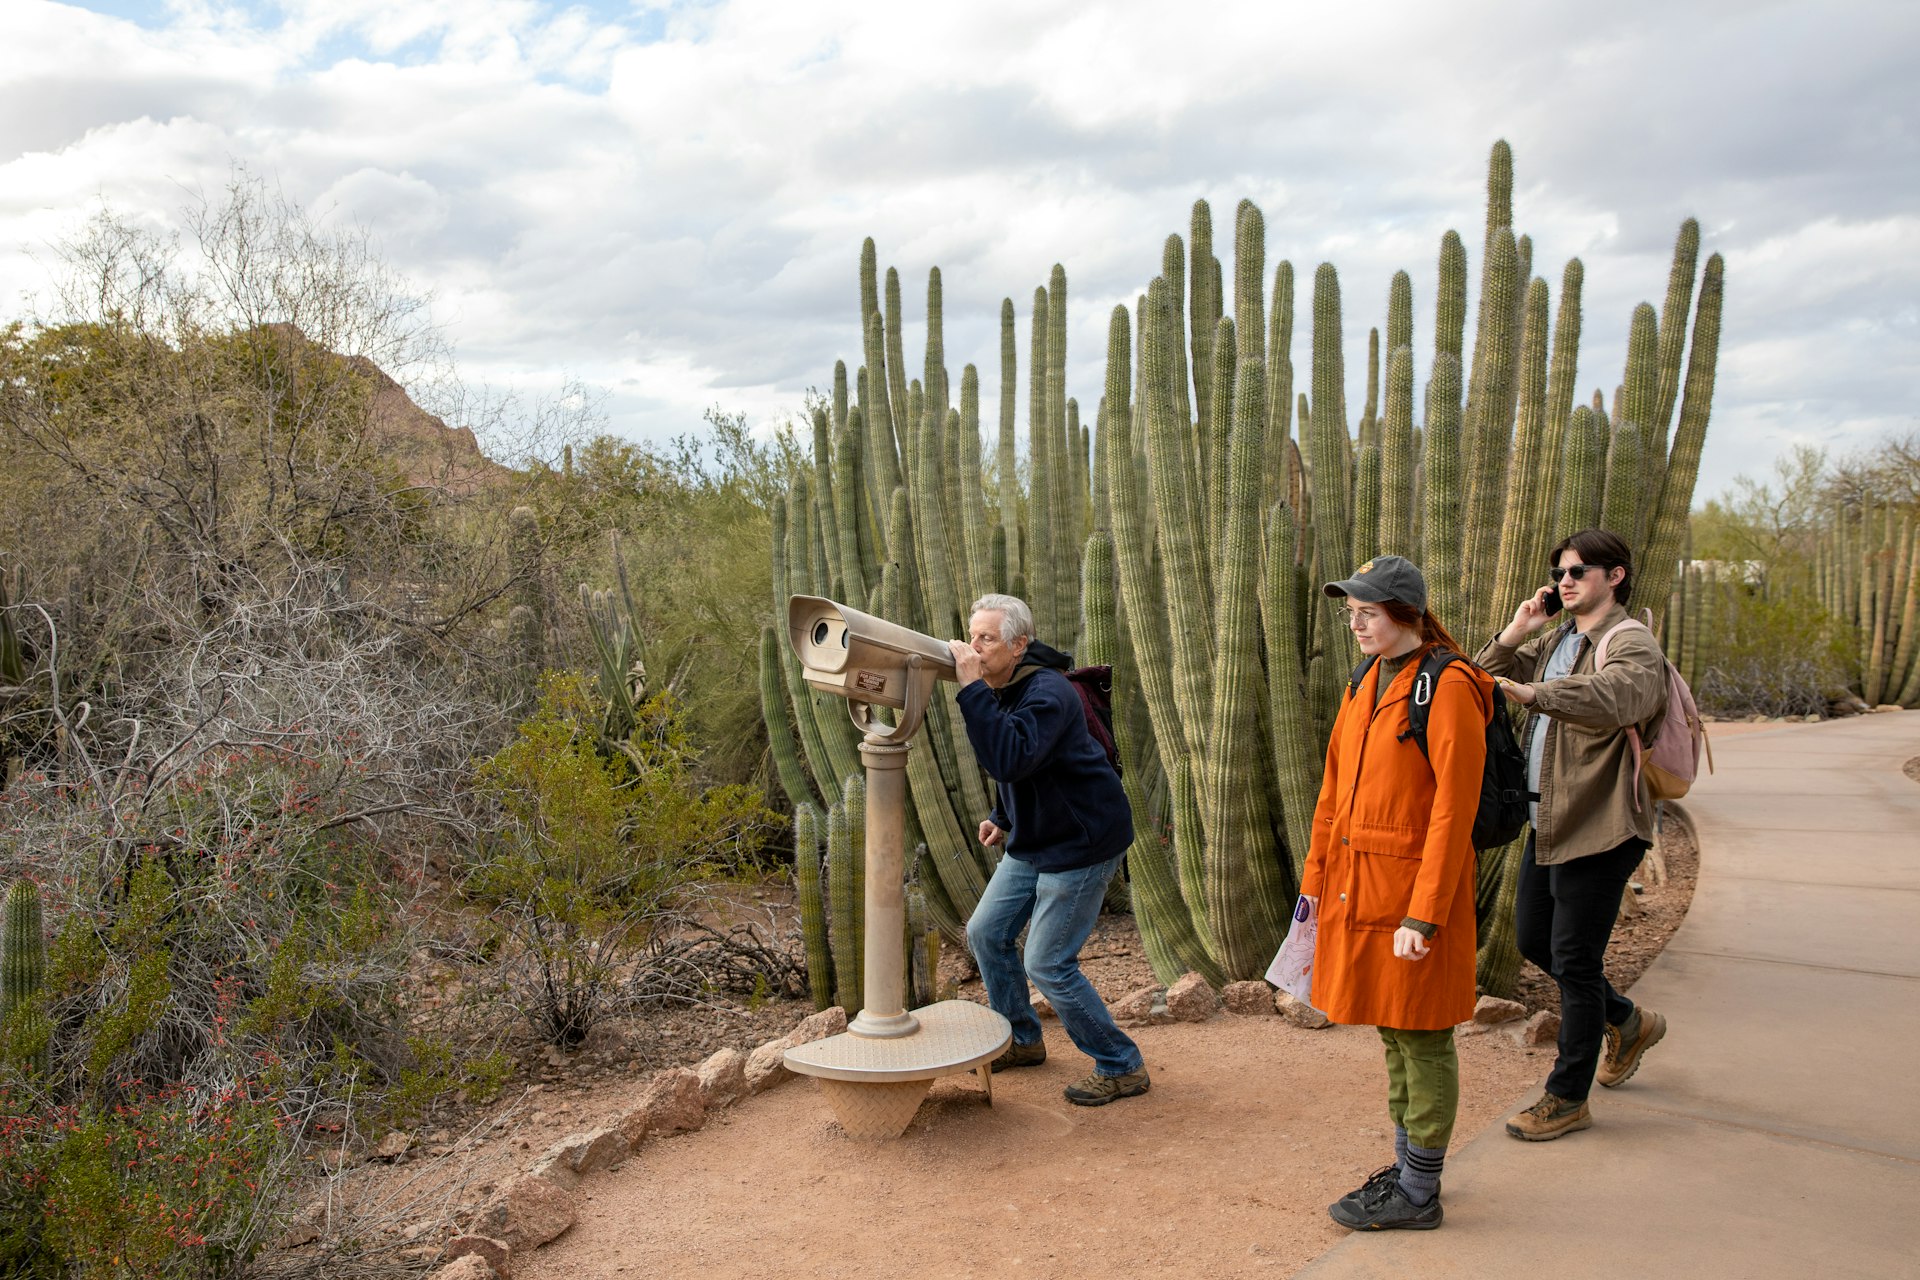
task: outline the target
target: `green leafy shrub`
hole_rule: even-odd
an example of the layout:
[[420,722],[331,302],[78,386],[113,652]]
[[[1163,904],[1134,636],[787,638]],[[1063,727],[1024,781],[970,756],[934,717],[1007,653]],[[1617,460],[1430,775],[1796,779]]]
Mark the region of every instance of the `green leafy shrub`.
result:
[[1719,584],[1711,634],[1702,637],[1696,696],[1704,713],[1730,717],[1754,715],[1793,716],[1824,713],[1831,693],[1846,686],[1850,678],[1848,649],[1838,628],[1812,597],[1797,591],[1768,596],[1740,584]]
[[579,676],[551,675],[544,679],[538,707],[510,744],[477,766],[477,785],[498,807],[501,822],[484,841],[464,888],[469,899],[490,909],[509,942],[498,951],[509,970],[505,991],[521,993],[523,1012],[544,1040],[567,1048],[579,1044],[598,1021],[623,1003],[617,987],[625,970],[658,931],[671,926],[693,888],[718,873],[747,863],[774,818],[753,789],[736,786],[699,790],[690,777],[695,755],[670,695],[656,695],[637,707],[635,728],[605,756],[595,746],[601,718]]

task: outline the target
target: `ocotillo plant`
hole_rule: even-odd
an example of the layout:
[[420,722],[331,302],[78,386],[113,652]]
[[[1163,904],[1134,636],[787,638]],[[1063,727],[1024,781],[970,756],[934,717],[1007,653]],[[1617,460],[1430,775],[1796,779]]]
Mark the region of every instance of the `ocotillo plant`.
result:
[[[869,241],[860,255],[857,402],[815,429],[815,449],[774,518],[775,640],[789,591],[826,594],[859,580],[874,611],[932,634],[957,634],[971,598],[988,589],[1024,592],[1049,643],[1092,645],[1116,671],[1115,708],[1136,837],[1129,854],[1132,894],[1149,958],[1163,980],[1192,969],[1216,981],[1261,973],[1305,856],[1325,736],[1357,654],[1316,588],[1382,550],[1410,554],[1426,567],[1435,610],[1457,635],[1486,636],[1545,575],[1545,551],[1557,537],[1606,517],[1633,542],[1641,569],[1636,601],[1665,609],[1711,404],[1724,266],[1715,254],[1698,270],[1699,227],[1683,224],[1661,310],[1639,309],[1613,415],[1576,401],[1584,267],[1567,262],[1558,301],[1533,273],[1536,246],[1514,226],[1512,154],[1502,142],[1491,157],[1482,234],[1442,236],[1432,339],[1417,334],[1411,278],[1394,278],[1356,424],[1347,404],[1341,280],[1330,262],[1313,270],[1307,375],[1295,380],[1293,263],[1268,268],[1265,221],[1249,202],[1236,209],[1231,264],[1216,256],[1212,210],[1203,202],[1142,266],[1156,273],[1110,320],[1105,390],[1089,447],[1068,389],[1067,273],[1057,266],[1031,294],[1024,477],[1020,474],[1016,305],[1000,304],[1000,431],[993,451],[979,442],[977,373],[965,371],[958,411],[949,408],[941,288],[930,279],[926,355],[913,386],[903,376],[897,275],[889,271],[883,306],[877,253]],[[929,917],[955,938],[994,864],[971,836],[991,798],[949,698],[942,693],[909,760],[910,820]],[[808,693],[784,645],[764,645],[763,697],[782,785],[797,799],[836,796],[854,750],[844,710]],[[1510,986],[1513,849],[1481,858],[1491,988]],[[1901,605],[1888,599],[1881,684],[1905,680],[1916,662],[1896,660]],[[1477,320],[1467,335],[1472,243],[1481,257]],[[1430,350],[1422,420],[1416,421],[1416,363]],[[811,547],[829,536],[842,548],[836,562]]]

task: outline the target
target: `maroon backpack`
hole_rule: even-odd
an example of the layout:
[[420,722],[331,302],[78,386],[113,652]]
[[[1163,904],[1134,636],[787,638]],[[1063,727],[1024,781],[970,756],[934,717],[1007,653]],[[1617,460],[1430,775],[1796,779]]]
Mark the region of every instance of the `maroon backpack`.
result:
[[1112,667],[1105,665],[1077,667],[1064,672],[1081,699],[1089,733],[1100,746],[1117,774],[1122,772],[1120,757],[1113,730],[1111,701],[1112,683]]

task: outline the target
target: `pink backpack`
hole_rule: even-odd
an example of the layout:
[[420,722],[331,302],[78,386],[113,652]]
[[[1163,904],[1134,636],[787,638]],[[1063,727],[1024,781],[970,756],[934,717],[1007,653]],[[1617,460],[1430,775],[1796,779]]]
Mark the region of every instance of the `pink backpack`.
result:
[[[1672,663],[1664,659],[1667,673],[1668,696],[1665,708],[1653,731],[1650,746],[1643,744],[1637,725],[1627,728],[1635,759],[1636,809],[1639,778],[1644,770],[1650,796],[1656,801],[1678,799],[1686,794],[1695,780],[1703,748],[1710,773],[1712,769],[1711,750],[1691,690]],[[1606,663],[1609,643],[1614,634],[1632,627],[1651,632],[1651,611],[1643,611],[1644,620],[1629,618],[1615,625],[1600,637],[1595,650],[1595,671],[1600,671]]]

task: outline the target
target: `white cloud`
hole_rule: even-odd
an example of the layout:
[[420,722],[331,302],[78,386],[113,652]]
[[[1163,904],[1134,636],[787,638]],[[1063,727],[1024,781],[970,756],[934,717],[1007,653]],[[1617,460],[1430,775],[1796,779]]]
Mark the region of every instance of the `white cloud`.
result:
[[40,286],[43,266],[28,256],[83,218],[95,200],[171,222],[187,191],[219,189],[236,160],[276,178],[294,200],[368,224],[396,266],[430,289],[471,376],[539,388],[576,376],[603,386],[618,429],[651,437],[692,429],[710,403],[773,418],[859,353],[855,264],[866,234],[900,270],[907,306],[906,363],[918,372],[927,268],[943,268],[948,367],[980,366],[984,405],[997,403],[999,300],[1015,300],[1023,384],[1031,290],[1061,261],[1071,283],[1070,381],[1088,419],[1099,396],[1108,309],[1141,291],[1196,196],[1212,201],[1216,252],[1231,269],[1234,205],[1248,195],[1267,215],[1267,269],[1290,257],[1299,275],[1295,362],[1304,379],[1312,270],[1323,259],[1341,267],[1350,406],[1361,404],[1367,328],[1382,321],[1389,277],[1404,266],[1415,282],[1417,368],[1425,378],[1439,237],[1459,228],[1477,270],[1487,146],[1507,136],[1517,153],[1517,216],[1555,293],[1568,256],[1586,262],[1582,395],[1618,382],[1631,306],[1662,297],[1674,230],[1690,214],[1728,261],[1727,330],[1702,494],[1813,431],[1849,438],[1912,421],[1920,157],[1906,60],[1920,41],[1920,10],[1891,4],[1617,4],[1599,26],[1585,10],[1495,3],[1373,5],[1364,13],[1247,2],[1192,5],[1014,0],[917,6],[741,0],[705,5],[563,5],[524,0],[297,0],[264,9],[181,3],[150,27],[29,0],[14,5],[0,64],[0,298]]

